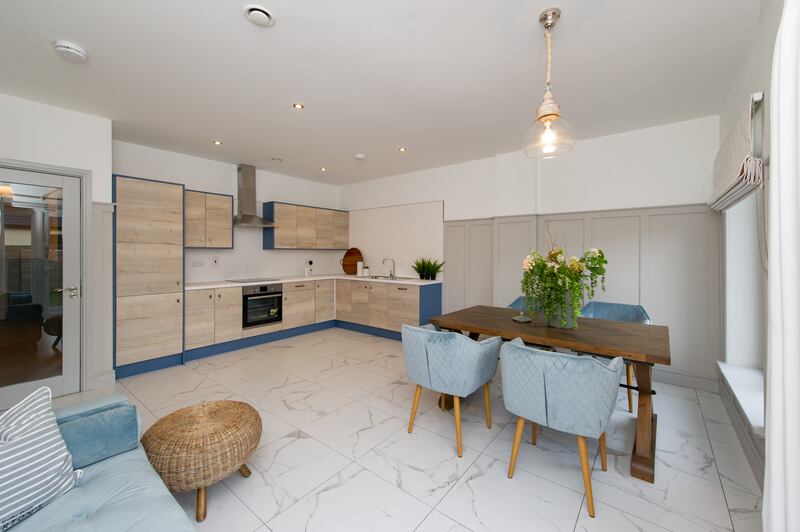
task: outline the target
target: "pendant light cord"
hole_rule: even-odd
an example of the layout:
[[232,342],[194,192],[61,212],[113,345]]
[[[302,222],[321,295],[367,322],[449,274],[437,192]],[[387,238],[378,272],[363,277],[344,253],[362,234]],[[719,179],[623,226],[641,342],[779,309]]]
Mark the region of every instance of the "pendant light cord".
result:
[[546,80],[545,85],[547,90],[550,90],[551,83],[552,57],[552,34],[550,30],[546,29],[544,33],[547,45],[547,59]]

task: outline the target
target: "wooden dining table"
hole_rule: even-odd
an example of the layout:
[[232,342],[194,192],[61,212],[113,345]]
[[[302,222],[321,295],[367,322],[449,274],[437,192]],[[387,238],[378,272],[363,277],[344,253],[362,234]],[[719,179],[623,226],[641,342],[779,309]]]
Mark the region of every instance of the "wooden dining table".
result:
[[613,321],[590,318],[578,318],[578,327],[573,329],[562,329],[548,326],[543,317],[528,323],[521,323],[511,319],[520,314],[518,310],[487,306],[474,306],[465,309],[431,318],[430,322],[442,329],[468,334],[470,338],[477,339],[479,335],[498,336],[505,340],[520,338],[526,343],[606,357],[621,357],[633,366],[637,383],[638,407],[635,438],[631,463],[631,476],[654,483],[657,417],[653,410],[652,368],[655,364],[670,365],[669,330],[665,326]]

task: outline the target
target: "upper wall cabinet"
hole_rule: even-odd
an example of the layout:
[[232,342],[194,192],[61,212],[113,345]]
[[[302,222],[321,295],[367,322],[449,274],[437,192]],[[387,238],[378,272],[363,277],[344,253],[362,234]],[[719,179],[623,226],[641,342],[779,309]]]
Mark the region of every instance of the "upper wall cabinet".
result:
[[186,248],[233,248],[233,196],[186,190],[185,198]]
[[318,208],[275,202],[268,202],[263,205],[263,217],[276,223],[276,228],[265,228],[263,232],[263,249],[347,249],[349,245],[349,213],[345,211]]

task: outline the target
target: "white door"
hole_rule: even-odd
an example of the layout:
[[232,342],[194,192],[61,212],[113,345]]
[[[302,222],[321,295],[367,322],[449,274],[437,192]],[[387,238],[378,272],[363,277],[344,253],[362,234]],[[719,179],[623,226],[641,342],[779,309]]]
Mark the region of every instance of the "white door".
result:
[[54,396],[77,392],[80,386],[81,248],[80,182],[78,178],[0,168],[0,410],[7,408],[33,390],[41,386],[50,386]]

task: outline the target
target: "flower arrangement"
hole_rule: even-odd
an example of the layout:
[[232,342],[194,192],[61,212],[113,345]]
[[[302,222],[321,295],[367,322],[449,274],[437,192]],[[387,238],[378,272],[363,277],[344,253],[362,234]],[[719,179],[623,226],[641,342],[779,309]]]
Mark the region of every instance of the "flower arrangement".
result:
[[573,256],[567,257],[564,248],[553,246],[545,256],[533,250],[523,261],[523,274],[521,289],[526,298],[526,304],[529,314],[542,312],[550,323],[562,327],[577,327],[577,318],[585,297],[593,298],[599,282],[602,290],[605,290],[606,259],[602,250],[595,248],[588,250],[580,257]]

